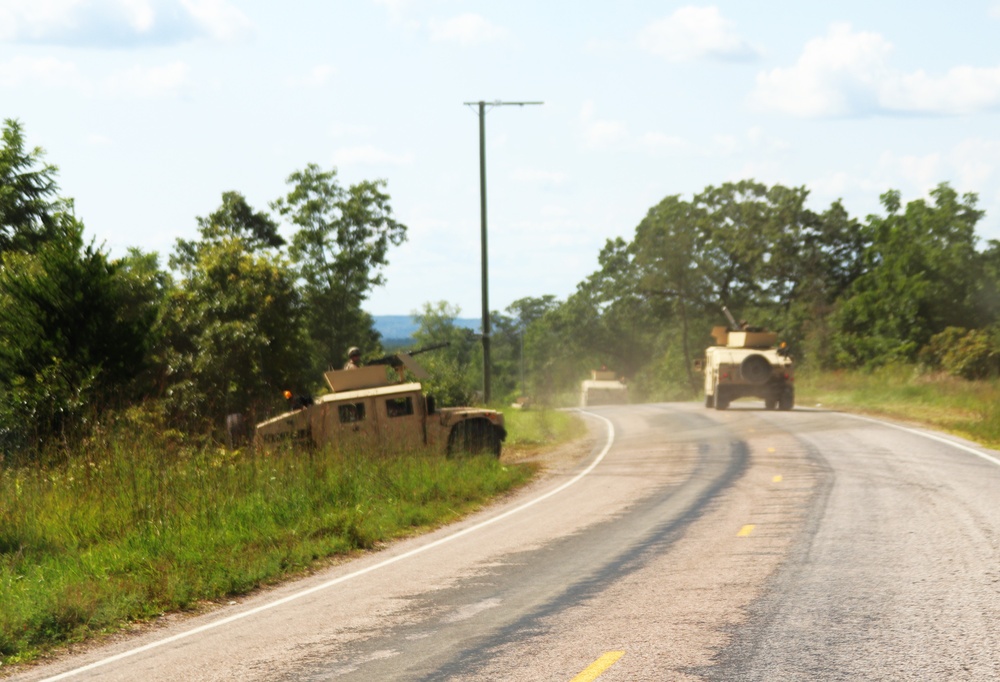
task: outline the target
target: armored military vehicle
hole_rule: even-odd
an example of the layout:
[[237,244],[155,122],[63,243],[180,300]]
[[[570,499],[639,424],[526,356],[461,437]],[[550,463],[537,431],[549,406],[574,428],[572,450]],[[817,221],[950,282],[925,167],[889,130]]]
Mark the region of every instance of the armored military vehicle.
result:
[[699,363],[704,372],[705,405],[720,410],[726,409],[733,400],[745,397],[763,398],[766,409],[791,410],[794,405],[794,374],[793,361],[784,344],[777,344],[777,333],[737,323],[727,309],[723,308],[731,327],[717,326],[711,332],[717,344],[706,349],[704,361]]
[[331,392],[307,401],[300,401],[300,406],[256,425],[255,436],[262,444],[286,439],[310,445],[334,444],[339,446],[374,450],[385,444],[394,447],[430,447],[450,457],[465,454],[488,453],[499,458],[506,433],[503,414],[494,410],[466,407],[437,408],[432,397],[425,394],[419,381],[404,381],[407,371],[418,379],[427,379],[428,375],[408,353],[402,352],[385,361],[353,369],[333,370],[324,374]]
[[627,385],[612,371],[605,369],[591,371],[591,378],[581,382],[581,388],[580,407],[613,404],[627,404],[629,401]]

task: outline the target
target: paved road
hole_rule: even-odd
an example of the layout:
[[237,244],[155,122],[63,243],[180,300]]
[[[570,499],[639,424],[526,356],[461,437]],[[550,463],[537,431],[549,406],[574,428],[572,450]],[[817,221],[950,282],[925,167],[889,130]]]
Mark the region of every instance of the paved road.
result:
[[529,490],[470,519],[199,617],[167,622],[151,631],[26,671],[14,679],[135,680],[578,680],[630,680],[933,679],[1000,680],[1000,455],[948,438],[824,411],[768,412],[740,401],[723,413],[687,403],[592,408],[594,436],[576,456],[556,459],[554,473]]

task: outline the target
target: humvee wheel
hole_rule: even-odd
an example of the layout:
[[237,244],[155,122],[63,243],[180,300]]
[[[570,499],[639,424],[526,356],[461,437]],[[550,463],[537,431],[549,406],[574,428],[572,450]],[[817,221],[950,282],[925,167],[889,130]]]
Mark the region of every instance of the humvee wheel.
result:
[[778,401],[778,408],[783,411],[787,411],[793,409],[794,405],[794,389],[788,385],[782,392]]
[[723,391],[722,387],[716,385],[714,395],[714,406],[716,410],[725,410],[729,406],[730,400],[728,393]]
[[778,399],[773,397],[768,397],[770,398],[765,398],[765,409],[770,410],[775,410],[778,404]]
[[455,425],[449,434],[447,450],[447,457],[452,458],[467,455],[490,454],[499,458],[501,453],[501,440],[496,428],[485,419],[471,419]]
[[706,394],[705,399],[705,408],[713,408],[715,403],[714,399],[714,395],[710,394]]

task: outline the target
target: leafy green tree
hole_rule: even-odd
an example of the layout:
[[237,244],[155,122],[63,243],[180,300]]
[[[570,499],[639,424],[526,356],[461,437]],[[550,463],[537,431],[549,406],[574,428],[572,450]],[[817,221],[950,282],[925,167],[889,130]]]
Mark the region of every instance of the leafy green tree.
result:
[[[659,341],[671,356],[690,369],[692,357],[708,342],[708,330],[721,322],[721,305],[727,305],[733,313],[756,324],[780,330],[785,339],[795,344],[809,338],[809,351],[818,351],[825,347],[829,332],[824,322],[837,298],[863,270],[863,259],[867,243],[863,229],[837,202],[820,215],[805,207],[808,190],[777,185],[769,187],[751,180],[708,188],[688,202],[671,195],[652,208],[637,228],[632,248],[639,271],[639,286],[654,302],[657,297],[670,305],[653,306],[651,312],[661,326],[679,328],[680,349],[670,349],[670,334]],[[687,370],[689,383],[696,385],[699,379]]]
[[862,270],[867,235],[837,202],[820,215],[807,208],[808,190],[746,180],[708,188],[688,201],[677,195],[668,196],[650,209],[637,227],[633,241],[610,240],[599,256],[599,267],[556,312],[544,317],[538,331],[528,334],[543,386],[565,394],[589,368],[605,364],[628,377],[632,394],[641,398],[681,397],[701,384],[693,372],[693,360],[710,341],[710,328],[724,322],[721,307],[726,304],[735,314],[756,324],[778,329],[787,340],[812,339],[814,348],[820,348],[831,333],[824,323],[837,298]]
[[[769,317],[786,307],[797,294],[808,268],[802,257],[803,244],[812,244],[820,251],[826,236],[819,216],[804,206],[809,193],[804,187],[790,188],[779,185],[768,187],[751,179],[709,188],[694,197],[693,202],[701,216],[700,232],[694,244],[695,263],[712,288],[716,305],[726,304],[732,309]],[[753,320],[758,324],[765,324],[766,320]],[[827,248],[839,248],[836,243]]]
[[840,301],[833,317],[836,361],[844,366],[875,366],[889,362],[914,360],[919,349],[935,335],[948,327],[971,328],[979,326],[976,305],[983,272],[983,260],[976,248],[975,226],[984,214],[976,208],[977,196],[969,193],[960,198],[950,186],[943,182],[931,192],[931,203],[921,199],[909,202],[902,212],[899,191],[889,191],[881,197],[886,216],[869,216],[867,228],[871,244],[866,252],[865,272],[854,281]]
[[507,315],[494,314],[491,324],[493,335],[492,357],[496,368],[495,377],[502,396],[509,401],[528,394],[528,378],[533,374],[531,347],[527,338],[530,328],[541,320],[548,313],[556,309],[559,304],[554,295],[544,295],[540,297],[527,297],[516,300],[506,308]]
[[129,248],[126,256],[113,261],[119,286],[119,314],[122,319],[135,321],[144,332],[140,348],[145,359],[140,373],[135,376],[127,393],[135,400],[162,395],[164,386],[165,368],[156,362],[157,354],[161,351],[164,339],[162,320],[168,296],[173,289],[173,282],[168,272],[160,268],[158,253],[146,253],[137,248]]
[[190,269],[196,267],[202,253],[233,239],[239,239],[247,252],[256,252],[268,249],[277,249],[285,245],[285,240],[279,235],[279,224],[263,211],[254,211],[240,192],[230,191],[222,193],[222,205],[208,217],[200,217],[196,218],[201,238],[197,241],[177,240],[175,251],[170,260],[171,268]]
[[799,238],[799,254],[790,258],[795,264],[794,274],[790,277],[794,282],[787,299],[783,304],[780,326],[784,329],[783,339],[792,344],[793,352],[799,360],[804,358],[821,366],[835,365],[832,338],[834,331],[831,318],[836,302],[865,271],[866,252],[870,244],[869,233],[859,221],[848,214],[841,202],[837,201],[819,216],[819,221],[803,232]]
[[700,246],[706,239],[702,231],[706,220],[702,209],[673,195],[667,197],[651,209],[637,227],[635,237],[630,247],[636,264],[639,290],[648,297],[651,305],[650,312],[661,325],[666,326],[675,323],[679,327],[682,361],[687,383],[694,385],[696,381],[691,369],[693,359],[691,329],[693,323],[697,327],[704,311],[712,306],[716,290],[708,276],[708,269],[700,265]]
[[346,189],[338,183],[336,170],[323,171],[313,163],[293,174],[286,181],[292,188],[285,197],[273,202],[272,208],[298,228],[288,252],[301,277],[307,329],[313,345],[312,364],[318,370],[341,364],[345,358],[347,347],[355,346],[367,349],[379,346],[379,337],[373,326],[373,318],[360,307],[373,288],[384,283],[383,267],[388,263],[388,249],[405,241],[407,228],[393,218],[388,194],[382,191],[385,181],[363,181]]
[[773,227],[770,217],[766,186],[746,179],[738,183],[726,183],[718,187],[708,187],[693,199],[694,205],[702,216],[700,230],[695,246],[698,266],[712,287],[719,303],[741,311],[750,309],[762,299],[768,284],[764,266],[774,240]]
[[525,340],[528,357],[530,395],[540,402],[557,402],[577,393],[580,381],[587,377],[591,370],[605,366],[627,377],[634,377],[648,361],[655,344],[653,340],[659,333],[659,326],[653,323],[647,293],[641,290],[633,252],[625,239],[618,238],[607,241],[599,256],[599,269],[577,286],[577,290],[564,302],[546,313],[528,328]]
[[480,337],[469,329],[457,326],[454,322],[460,313],[460,308],[441,300],[436,304],[426,303],[421,312],[413,314],[419,326],[413,336],[418,346],[427,346],[440,343],[448,343],[447,347],[420,355],[418,361],[428,372],[431,378],[426,383],[426,390],[435,397],[442,406],[471,405],[482,388],[482,353]]
[[0,443],[6,449],[21,447],[34,448],[55,437],[75,434],[83,424],[83,419],[135,398],[135,381],[145,368],[154,312],[130,286],[132,280],[120,262],[112,262],[92,244],[83,245],[83,225],[67,214],[50,215],[50,224],[57,226],[58,237],[52,234],[32,253],[9,251],[3,255],[0,270],[0,346]]
[[208,217],[198,219],[202,239],[197,242],[178,241],[178,248],[170,262],[181,274],[177,286],[169,294],[163,322],[165,339],[162,363],[168,370],[166,397],[176,416],[196,425],[217,424],[225,413],[265,413],[285,389],[297,388],[304,383],[307,354],[304,349],[301,301],[295,286],[293,270],[276,249],[280,243],[274,223],[263,214],[252,210],[237,192],[224,193],[222,206]]
[[0,339],[0,448],[9,451],[23,449],[30,453],[52,439],[85,432],[85,426],[107,409],[128,404],[149,394],[149,354],[155,340],[155,321],[162,296],[148,270],[156,270],[155,256],[151,261],[135,252],[114,262],[92,243],[83,242],[84,225],[74,217],[72,200],[57,198],[56,166],[43,163],[44,153],[39,147],[26,152],[22,128],[18,121],[6,120],[0,150]]
[[980,324],[985,325],[1000,322],[1000,240],[989,240],[987,248],[981,253],[982,276],[976,297],[977,312],[981,320]]
[[60,228],[55,214],[70,212],[70,203],[55,198],[58,188],[56,181],[57,167],[43,163],[44,151],[38,147],[26,152],[22,126],[17,120],[5,119],[2,135],[3,144],[0,148],[0,254],[14,250],[33,252],[48,239],[59,236]]

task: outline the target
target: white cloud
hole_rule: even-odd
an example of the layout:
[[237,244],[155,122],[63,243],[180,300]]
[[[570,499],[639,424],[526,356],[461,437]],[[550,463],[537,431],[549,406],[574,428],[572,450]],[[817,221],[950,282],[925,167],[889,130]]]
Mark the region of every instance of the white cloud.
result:
[[20,56],[6,62],[0,63],[0,86],[8,87],[39,86],[53,88],[68,88],[86,92],[90,88],[74,63],[51,58],[31,58]]
[[742,147],[741,141],[736,135],[724,134],[720,133],[712,136],[711,143],[709,150],[712,155],[727,156],[732,156],[741,151]]
[[922,71],[905,74],[891,68],[888,60],[894,47],[878,33],[853,31],[849,24],[839,23],[831,26],[826,36],[809,41],[795,65],[760,73],[751,100],[758,108],[775,110],[802,117],[834,117],[894,113],[962,114],[1000,107],[1000,68],[955,67],[942,76],[929,76]]
[[763,108],[774,109],[799,116],[840,116],[847,115],[860,109],[874,108],[877,85],[887,79],[886,57],[893,47],[878,34],[865,32],[855,33],[848,24],[834,24],[826,36],[809,41],[794,67],[777,69],[757,75],[757,87],[752,99]]
[[413,4],[414,0],[373,0],[374,4],[385,6],[393,21],[401,21],[407,9]]
[[880,165],[890,172],[894,170],[897,175],[914,187],[918,188],[924,194],[939,184],[944,172],[942,156],[937,153],[922,155],[905,155],[899,156],[889,153],[885,153],[880,160]]
[[174,62],[166,65],[149,67],[137,65],[115,72],[99,82],[93,82],[81,73],[75,63],[51,58],[16,57],[8,62],[0,63],[0,87],[15,88],[42,88],[58,90],[73,90],[89,97],[98,93],[114,96],[149,98],[173,96],[189,84],[189,67],[183,62]]
[[188,84],[188,76],[189,68],[186,63],[177,61],[163,66],[147,67],[138,65],[112,75],[105,80],[104,88],[109,94],[145,98],[170,97],[175,95]]
[[[925,154],[900,154],[890,151],[879,153],[876,162],[862,172],[833,169],[823,176],[812,178],[805,184],[811,189],[811,196],[820,208],[841,197],[850,211],[863,217],[871,213],[881,214],[883,210],[878,200],[879,195],[893,188],[902,192],[905,203],[915,198],[929,198],[931,191],[943,181],[947,181],[958,193],[975,192],[984,200],[988,220],[1000,204],[994,197],[1000,196],[1000,162],[1000,139],[968,138],[948,149]],[[983,224],[984,229],[997,230],[995,220]]]
[[467,13],[444,21],[430,20],[428,24],[431,40],[435,42],[445,42],[456,43],[468,47],[493,42],[504,39],[507,34],[506,30],[493,24],[479,14]]
[[997,183],[998,177],[1000,154],[1000,140],[994,140],[979,138],[971,138],[963,141],[956,146],[949,155],[949,160],[954,167],[958,179],[956,184],[960,187],[978,188],[971,191],[980,191]]
[[592,148],[607,148],[624,144],[628,138],[628,130],[626,124],[618,121],[601,120],[594,117],[595,106],[593,101],[586,101],[583,106],[580,116],[580,122],[585,145]]
[[675,11],[670,17],[654,22],[643,29],[638,36],[639,46],[644,50],[672,61],[683,61],[705,59],[743,61],[757,58],[758,52],[739,36],[732,22],[724,18],[716,6],[704,7],[686,6]]
[[925,112],[947,114],[965,114],[1000,107],[1000,67],[990,68],[977,68],[962,66],[951,69],[944,77],[930,77],[922,71],[904,75],[884,85],[881,100],[884,107],[891,110]]
[[323,86],[330,82],[337,73],[337,69],[333,65],[325,64],[320,64],[314,66],[304,73],[292,76],[286,81],[291,85],[297,87],[315,88]]
[[581,135],[585,146],[591,149],[621,152],[639,152],[655,157],[663,156],[711,158],[730,157],[750,151],[757,153],[781,153],[789,148],[788,141],[766,134],[760,127],[752,127],[741,133],[718,132],[703,140],[694,140],[653,130],[639,135],[632,134],[627,123],[623,121],[599,119],[595,113],[595,103],[589,100],[583,104],[579,116]]
[[688,146],[686,140],[678,136],[669,135],[661,132],[649,132],[643,135],[640,142],[643,148],[652,153],[666,153],[685,150]]
[[[207,35],[218,41],[232,41],[241,39],[252,32],[253,28],[252,24],[246,15],[236,6],[225,0],[181,0],[181,3]],[[142,2],[144,0],[129,0]]]
[[242,11],[228,0],[4,0],[0,5],[0,41],[10,42],[109,47],[148,44],[172,44],[200,38],[222,41],[240,39],[252,31],[252,24]]
[[413,164],[412,154],[392,154],[371,145],[363,145],[336,150],[333,159],[335,165],[381,165],[400,166]]

